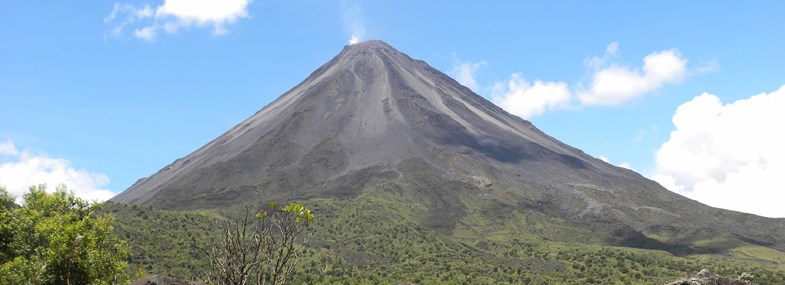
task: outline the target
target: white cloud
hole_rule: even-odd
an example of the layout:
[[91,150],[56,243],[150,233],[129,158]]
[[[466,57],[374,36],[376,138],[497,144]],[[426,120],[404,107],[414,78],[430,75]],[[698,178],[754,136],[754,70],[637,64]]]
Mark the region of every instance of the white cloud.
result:
[[147,4],[140,8],[138,8],[132,5],[128,4],[115,3],[111,12],[108,16],[103,19],[106,24],[111,24],[120,16],[124,16],[124,18],[113,26],[109,34],[114,37],[121,37],[126,27],[140,21],[153,16],[154,12],[152,8]]
[[133,35],[134,33],[134,36],[140,39],[147,41],[151,41],[155,40],[156,34],[156,29],[153,27],[145,27],[143,28],[134,30]]
[[778,90],[767,94],[760,94],[724,105],[717,96],[705,93],[679,106],[673,118],[675,129],[656,153],[656,168],[651,177],[670,190],[712,206],[775,217],[785,217],[785,207],[781,206],[785,198],[785,190],[782,186],[782,177],[785,173],[785,140],[778,128],[779,122],[785,121],[785,114],[781,111],[785,106],[785,85]]
[[127,14],[134,19],[141,19],[153,16],[153,11],[149,5],[147,4],[140,8],[136,8],[135,6],[128,4],[115,3],[112,12],[108,16],[104,18],[104,22],[111,22],[115,20],[119,14]]
[[19,153],[12,142],[9,140],[5,143],[0,143],[0,155],[4,155],[17,156]]
[[[584,64],[589,71],[588,88],[584,88],[583,84],[578,84],[571,88],[563,81],[536,81],[532,84],[525,81],[519,73],[512,74],[510,80],[494,84],[492,96],[494,102],[509,112],[524,118],[530,118],[551,110],[598,105],[616,105],[657,90],[666,84],[676,83],[682,80],[688,75],[687,62],[675,49],[660,51],[651,53],[643,59],[644,64],[641,69],[635,69],[618,63],[619,51],[619,42],[612,42],[606,48],[605,55],[591,57],[585,60]],[[473,76],[478,67],[459,62],[453,69],[453,74],[459,82],[475,90],[479,88]],[[716,61],[709,61],[695,68],[694,73],[704,73],[718,70],[719,66]]]
[[0,185],[4,185],[10,193],[17,197],[17,201],[21,203],[21,198],[31,185],[48,184],[48,190],[54,191],[57,185],[64,184],[79,197],[85,199],[103,201],[112,197],[115,193],[101,188],[109,183],[109,179],[105,174],[91,172],[73,167],[69,161],[61,158],[54,158],[44,154],[31,154],[28,150],[18,151],[12,142],[0,143],[0,157]]
[[711,60],[703,62],[702,62],[696,67],[694,69],[692,73],[695,74],[701,74],[715,72],[720,70],[720,65],[718,61],[716,60]]
[[619,46],[618,42],[611,42],[606,48],[606,54],[613,55],[617,53],[619,48]]
[[234,22],[238,19],[248,16],[246,8],[250,0],[165,0],[164,5],[160,6],[156,9],[156,16],[173,16],[187,22],[193,22],[199,24],[211,24],[220,25]]
[[588,89],[578,92],[577,99],[584,105],[616,105],[660,88],[665,84],[679,82],[687,75],[687,60],[681,57],[676,49],[651,53],[644,58],[644,65],[641,71],[624,66],[616,65],[605,66],[607,57],[618,53],[618,44],[612,43],[606,50],[606,58],[595,57],[587,61],[587,67],[598,69],[593,73]]
[[122,18],[111,30],[110,35],[120,38],[127,26],[134,26],[133,36],[148,41],[154,41],[160,32],[175,33],[183,28],[198,27],[211,27],[214,35],[222,35],[228,32],[226,26],[235,22],[240,19],[249,17],[247,8],[252,0],[164,0],[163,3],[153,8],[146,4],[142,7],[137,7],[133,5],[116,3],[111,13],[103,19],[107,23],[113,23]]
[[589,68],[596,69],[601,68],[605,66],[610,62],[617,60],[617,57],[619,49],[619,42],[611,42],[606,48],[606,52],[602,57],[594,56],[589,58],[584,61],[584,65]]
[[354,44],[364,39],[366,31],[365,25],[365,21],[361,7],[355,3],[351,1],[347,0],[342,0],[340,6],[341,4],[341,10],[344,28],[344,29],[350,33],[350,37],[349,44]]
[[479,71],[480,68],[487,64],[484,60],[479,62],[457,62],[450,73],[454,77],[456,81],[469,88],[478,93],[479,86],[475,78],[475,74]]
[[536,80],[532,85],[515,72],[507,83],[498,83],[494,86],[492,99],[495,103],[507,111],[523,118],[529,118],[543,113],[547,110],[564,108],[568,106],[572,96],[566,83],[560,82],[541,81]]

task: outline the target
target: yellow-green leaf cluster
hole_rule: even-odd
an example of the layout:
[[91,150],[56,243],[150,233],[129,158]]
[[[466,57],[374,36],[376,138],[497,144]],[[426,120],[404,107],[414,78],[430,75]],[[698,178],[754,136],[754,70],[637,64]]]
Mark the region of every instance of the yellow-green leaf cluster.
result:
[[309,222],[313,220],[314,216],[309,209],[305,208],[301,203],[291,203],[281,210],[284,212],[291,213],[295,214],[295,220],[298,224],[304,220]]

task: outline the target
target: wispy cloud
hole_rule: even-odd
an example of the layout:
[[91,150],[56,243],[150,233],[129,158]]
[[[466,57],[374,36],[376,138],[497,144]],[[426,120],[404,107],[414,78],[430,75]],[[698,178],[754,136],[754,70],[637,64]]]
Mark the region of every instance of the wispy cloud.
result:
[[19,153],[12,142],[9,139],[8,141],[4,143],[0,143],[0,155],[15,156],[17,156]]
[[756,95],[724,105],[716,95],[705,93],[679,106],[673,117],[674,130],[667,141],[657,150],[655,159],[656,169],[650,177],[671,190],[712,206],[741,211],[772,217],[785,217],[785,209],[781,206],[785,198],[785,190],[780,186],[785,169],[785,139],[774,125],[785,120],[785,114],[780,110],[785,109],[785,85],[776,91]]
[[475,62],[465,62],[461,61],[456,58],[453,69],[450,71],[450,75],[457,81],[463,85],[471,89],[475,92],[479,92],[479,86],[475,77],[476,73],[484,66],[487,64],[485,61]]
[[344,28],[344,30],[350,34],[349,44],[354,44],[365,39],[366,29],[365,20],[362,9],[357,3],[347,0],[341,0],[341,11]]
[[[112,197],[115,193],[101,188],[109,183],[109,179],[105,174],[92,172],[82,169],[77,169],[66,159],[51,157],[42,153],[34,154],[27,150],[19,151],[10,140],[4,143],[0,143],[0,183],[21,202],[21,197],[31,185],[46,184],[50,186],[65,184],[69,189],[74,191],[76,196],[85,199],[103,201]],[[51,191],[56,187],[49,187]]]
[[702,74],[707,73],[716,72],[720,70],[720,65],[718,61],[716,60],[709,60],[699,64],[698,66],[694,68],[692,73],[695,74]]
[[116,3],[109,15],[104,18],[104,22],[111,26],[109,35],[116,37],[122,37],[129,29],[134,37],[147,41],[154,41],[161,32],[170,33],[176,33],[183,28],[198,27],[206,27],[211,28],[214,35],[223,35],[228,33],[227,26],[234,23],[240,19],[250,17],[247,8],[252,0],[164,0],[164,2],[154,8],[147,4],[140,7],[126,3]]

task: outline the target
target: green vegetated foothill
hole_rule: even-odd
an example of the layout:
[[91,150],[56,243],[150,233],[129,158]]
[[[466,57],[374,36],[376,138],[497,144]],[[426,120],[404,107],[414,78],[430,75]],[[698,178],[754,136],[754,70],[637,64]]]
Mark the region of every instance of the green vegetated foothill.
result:
[[[744,272],[752,273],[759,284],[783,284],[785,278],[784,263],[767,258],[729,256],[725,253],[676,256],[663,250],[652,250],[581,243],[581,239],[588,241],[596,239],[591,232],[581,232],[569,227],[564,222],[533,212],[490,218],[482,213],[469,213],[451,236],[423,226],[423,217],[427,215],[429,206],[410,202],[397,195],[389,187],[368,188],[355,198],[318,198],[304,201],[319,218],[310,226],[313,236],[291,279],[291,284],[393,284],[399,282],[411,282],[419,284],[662,284],[706,269],[724,276],[734,276]],[[169,211],[150,207],[111,203],[104,208],[118,216],[115,229],[120,237],[126,238],[131,246],[130,266],[151,273],[168,275],[187,280],[202,280],[209,270],[206,251],[219,236],[214,223],[240,213],[244,205],[221,209],[193,211]],[[465,232],[482,232],[475,236]]]

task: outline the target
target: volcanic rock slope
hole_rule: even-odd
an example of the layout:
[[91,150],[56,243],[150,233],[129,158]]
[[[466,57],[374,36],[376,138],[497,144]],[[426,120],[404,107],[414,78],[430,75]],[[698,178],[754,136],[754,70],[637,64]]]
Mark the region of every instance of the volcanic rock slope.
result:
[[369,41],[347,46],[334,58],[311,74],[307,79],[243,122],[189,155],[175,161],[151,176],[140,180],[111,201],[175,209],[219,208],[247,201],[296,200],[324,197],[355,197],[370,187],[383,188],[410,202],[428,205],[428,215],[422,218],[422,225],[450,235],[457,225],[466,221],[467,212],[488,211],[501,215],[512,212],[535,212],[562,220],[571,226],[606,233],[611,243],[642,247],[657,247],[662,242],[677,244],[718,237],[785,250],[785,222],[781,219],[771,219],[709,207],[676,194],[630,170],[614,166],[592,157],[545,134],[528,122],[503,110],[422,61],[413,59],[381,41]]

